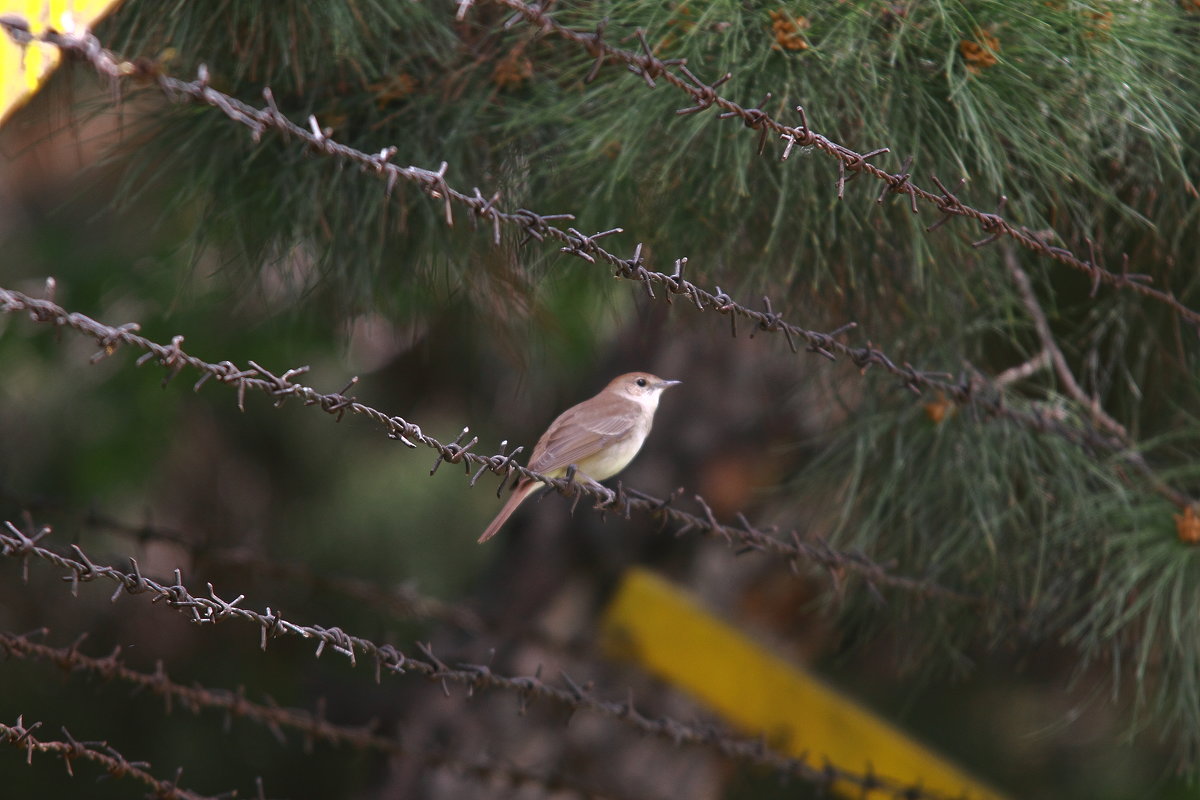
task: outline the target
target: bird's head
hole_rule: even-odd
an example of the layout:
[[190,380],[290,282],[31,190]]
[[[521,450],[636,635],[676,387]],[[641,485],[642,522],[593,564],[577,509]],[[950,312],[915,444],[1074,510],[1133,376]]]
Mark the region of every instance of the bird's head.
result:
[[640,403],[649,402],[656,405],[660,394],[664,390],[681,382],[676,380],[666,380],[645,372],[632,372],[617,377],[610,382],[605,390]]

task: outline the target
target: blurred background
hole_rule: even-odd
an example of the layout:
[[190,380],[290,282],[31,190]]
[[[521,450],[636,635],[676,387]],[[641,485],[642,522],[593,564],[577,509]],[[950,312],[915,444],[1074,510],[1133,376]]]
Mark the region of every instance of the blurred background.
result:
[[[268,85],[283,115],[369,154],[394,144],[394,163],[447,170],[450,186],[544,214],[571,213],[580,232],[625,229],[600,243],[626,259],[641,242],[648,269],[682,274],[701,287],[818,332],[858,323],[838,340],[977,388],[977,397],[911,391],[895,376],[806,351],[677,297],[674,302],[506,226],[498,242],[462,208],[448,228],[441,203],[402,181],[387,196],[384,181],[270,131],[259,142],[217,110],[168,97],[147,77],[112,82],[74,58],[0,127],[0,286],[54,301],[112,326],[139,322],[141,335],[213,362],[310,369],[296,381],[353,397],[449,443],[467,426],[481,455],[533,442],[556,415],[630,369],[684,381],[664,396],[649,440],[620,482],[704,517],[762,528],[972,599],[966,602],[760,553],[643,513],[603,515],[554,493],[524,506],[492,542],[474,542],[501,504],[498,474],[471,479],[424,447],[411,451],[361,415],[334,419],[315,408],[236,390],[186,368],[174,379],[127,346],[92,364],[96,341],[15,312],[0,315],[0,517],[22,530],[53,526],[40,545],[67,556],[75,543],[93,560],[170,582],[176,568],[193,595],[246,596],[240,605],[440,658],[586,690],[652,717],[707,727],[825,766],[815,717],[783,731],[746,726],[612,639],[611,610],[631,576],[648,570],[770,654],[834,687],[1008,797],[1191,797],[1200,731],[1200,585],[1188,498],[1200,495],[1196,328],[1174,309],[1003,242],[979,248],[980,226],[955,218],[931,234],[937,208],[879,196],[884,184],[860,174],[839,193],[837,160],[811,147],[781,157],[784,144],[710,111],[678,116],[693,100],[659,78],[654,88],[610,58],[587,84],[593,53],[490,0],[455,18],[455,3],[374,2],[161,5],[129,0],[95,26],[99,41],[146,71],[191,79],[204,63],[213,87],[258,106]],[[891,147],[873,162],[933,189],[932,173],[985,212],[997,209],[1047,242],[1152,280],[1197,308],[1200,15],[1193,3],[866,3],[775,5],[754,2],[553,4],[554,19],[585,32],[607,17],[610,44],[678,59],[739,103],[812,128],[860,152]],[[204,625],[101,581],[70,587],[60,567],[0,558],[0,723],[43,721],[37,738],[101,741],[197,794],[281,797],[812,797],[829,789],[708,745],[680,744],[586,710],[409,675],[375,680],[372,667],[286,636],[261,651],[253,625]],[[74,778],[46,756],[4,748],[0,765],[11,796],[129,797],[145,788],[76,761]],[[1027,274],[1067,365],[1093,403],[1080,402],[1049,362],[1011,264]],[[302,711],[344,732],[340,742],[209,702],[216,696]],[[126,668],[206,692],[165,705],[161,687],[79,665],[118,649]],[[976,397],[1051,421],[1049,432],[1002,417]],[[722,693],[759,698],[762,678],[750,669]],[[861,757],[835,767],[868,775],[879,758],[863,740]],[[1126,429],[1122,440],[1098,423],[1097,406]]]

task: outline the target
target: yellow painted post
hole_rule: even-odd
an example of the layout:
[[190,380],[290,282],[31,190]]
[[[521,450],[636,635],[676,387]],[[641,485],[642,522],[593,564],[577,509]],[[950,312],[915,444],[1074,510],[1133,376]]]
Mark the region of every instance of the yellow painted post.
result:
[[[652,673],[692,694],[736,727],[752,735],[764,735],[773,748],[793,756],[806,756],[819,768],[825,760],[851,772],[868,770],[904,785],[917,785],[939,794],[981,800],[1004,800],[1001,794],[811,674],[773,654],[703,608],[695,598],[647,570],[629,569],[603,617],[602,633],[607,651],[614,655],[633,660]],[[835,792],[857,798],[863,797],[860,786],[834,785]],[[892,796],[882,791],[871,796]]]
[[[23,47],[15,44],[7,34],[0,32],[0,125],[42,85],[59,61],[59,53],[55,46],[33,43]],[[118,4],[120,0],[0,0],[0,16],[12,16],[26,20],[32,33],[40,33],[49,28],[63,32],[76,32],[90,27],[101,17]]]

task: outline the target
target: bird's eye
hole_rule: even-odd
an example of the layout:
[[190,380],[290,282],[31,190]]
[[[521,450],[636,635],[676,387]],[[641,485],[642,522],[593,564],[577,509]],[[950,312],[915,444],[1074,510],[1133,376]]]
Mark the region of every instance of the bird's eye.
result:
[[647,380],[644,378],[638,378],[635,382],[639,387],[643,387],[647,386]]

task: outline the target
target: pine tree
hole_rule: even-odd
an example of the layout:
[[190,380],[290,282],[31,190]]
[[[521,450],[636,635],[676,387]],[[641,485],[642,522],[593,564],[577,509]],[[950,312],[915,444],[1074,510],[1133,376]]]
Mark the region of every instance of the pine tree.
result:
[[[688,750],[636,723],[668,719],[677,741],[706,737],[701,706],[655,685],[636,665],[603,659],[597,631],[617,583],[638,564],[698,593],[716,612],[814,667],[1016,796],[1136,796],[1200,765],[1200,383],[1200,261],[1200,9],[1195,2],[1105,2],[527,3],[522,0],[150,4],[128,0],[94,30],[41,33],[4,18],[9,38],[51,40],[73,63],[0,130],[11,163],[0,322],[3,573],[1,738],[16,742],[105,738],[131,762],[145,754],[162,781],[177,761],[202,795],[264,783],[267,796],[500,793],[508,785],[619,796],[792,796],[776,772],[819,790],[834,777],[874,787],[869,760],[824,768],[722,732]],[[607,509],[563,484],[483,549],[473,543],[537,436],[554,415],[630,368],[684,380],[664,401],[653,433]],[[126,697],[125,683],[345,749],[264,748],[260,729],[238,722],[230,735]],[[108,607],[103,592],[136,593],[141,573],[197,619],[237,619],[263,629],[264,656],[235,624],[189,627],[135,596]],[[77,682],[56,696],[38,665],[54,662],[116,683],[93,703]],[[563,726],[563,709],[601,720],[633,685],[641,715]],[[352,671],[294,649],[297,634],[367,663]],[[329,697],[330,719],[238,700],[238,685],[292,708]],[[58,790],[57,775],[11,768],[20,789]],[[355,682],[375,664],[432,678]],[[73,606],[44,560],[57,564],[86,601]],[[102,346],[88,369],[79,346],[91,338]],[[86,660],[127,645],[123,663]],[[376,715],[385,725],[377,735],[353,727]],[[179,685],[153,682],[156,658]]]

